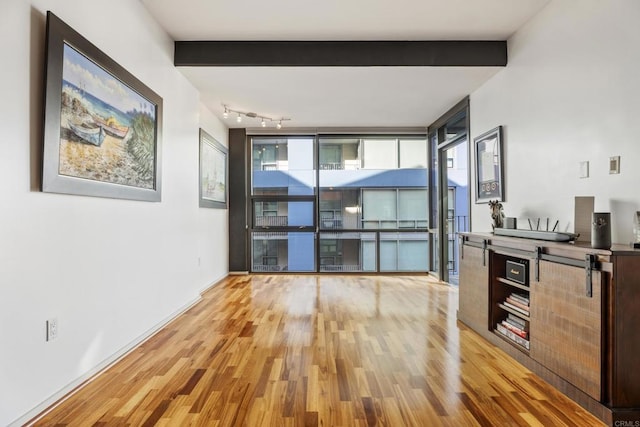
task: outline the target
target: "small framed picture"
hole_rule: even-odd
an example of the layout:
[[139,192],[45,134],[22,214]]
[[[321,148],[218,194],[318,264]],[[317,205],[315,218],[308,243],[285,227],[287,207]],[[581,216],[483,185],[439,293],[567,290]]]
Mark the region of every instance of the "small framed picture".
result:
[[227,182],[228,176],[228,150],[205,131],[200,128],[200,138],[199,197],[199,207],[225,209],[227,208],[228,190]]
[[504,201],[504,190],[502,148],[502,125],[482,134],[474,139],[476,165],[476,203],[487,203],[492,200]]

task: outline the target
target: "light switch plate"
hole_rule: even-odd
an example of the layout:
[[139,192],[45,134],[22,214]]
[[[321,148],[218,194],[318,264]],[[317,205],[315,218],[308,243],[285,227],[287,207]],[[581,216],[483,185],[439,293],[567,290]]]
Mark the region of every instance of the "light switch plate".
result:
[[57,338],[58,334],[58,322],[57,318],[51,318],[46,321],[46,341],[51,341]]
[[589,161],[583,161],[579,163],[579,178],[588,178],[589,176]]

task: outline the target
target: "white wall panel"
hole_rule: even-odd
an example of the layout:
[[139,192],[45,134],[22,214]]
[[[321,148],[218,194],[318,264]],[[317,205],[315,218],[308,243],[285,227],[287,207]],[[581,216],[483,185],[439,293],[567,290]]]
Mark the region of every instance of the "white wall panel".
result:
[[[505,173],[506,201],[504,205],[506,215],[518,217],[520,228],[528,227],[527,218],[550,218],[551,225],[558,219],[560,231],[574,231],[574,196],[595,196],[595,211],[612,211],[613,242],[628,244],[631,240],[633,211],[640,210],[640,194],[637,190],[640,179],[640,146],[638,142],[640,109],[640,80],[636,77],[640,64],[640,27],[636,24],[640,18],[640,2],[633,0],[586,0],[578,2],[567,0],[554,0],[509,40],[509,65],[471,95],[471,136],[475,137],[498,125],[504,125]],[[486,231],[492,228],[487,204],[473,205],[473,231]],[[609,156],[621,156],[621,174],[611,176],[608,171]],[[578,164],[582,161],[590,161],[590,178],[580,179]]]
[[[0,425],[9,425],[55,397],[145,336],[199,297],[199,292],[227,274],[227,211],[198,208],[198,128],[203,126],[222,143],[227,145],[227,129],[201,106],[199,94],[172,64],[173,43],[137,1],[113,0],[109,4],[72,0],[62,2],[3,0],[0,15],[0,54],[5,60],[0,71],[0,130],[0,332]],[[42,193],[38,191],[44,51],[45,13],[49,9],[162,97],[164,110],[162,149],[162,203],[157,203]],[[45,342],[45,320],[57,317],[60,333],[55,341]]]

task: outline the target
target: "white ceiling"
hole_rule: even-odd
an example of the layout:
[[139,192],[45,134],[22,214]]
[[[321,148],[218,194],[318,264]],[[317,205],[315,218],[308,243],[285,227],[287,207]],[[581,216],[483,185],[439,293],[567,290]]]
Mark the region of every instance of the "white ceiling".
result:
[[[245,0],[140,0],[170,36],[179,41],[194,40],[506,40],[551,0],[394,0],[277,0],[267,1]],[[180,71],[200,90],[204,104],[222,120],[223,104],[235,109],[275,118],[289,117],[286,127],[427,126],[465,96],[471,93],[499,71],[501,67],[179,67]],[[258,127],[260,121],[245,119],[240,125],[232,116],[224,122],[230,127]]]

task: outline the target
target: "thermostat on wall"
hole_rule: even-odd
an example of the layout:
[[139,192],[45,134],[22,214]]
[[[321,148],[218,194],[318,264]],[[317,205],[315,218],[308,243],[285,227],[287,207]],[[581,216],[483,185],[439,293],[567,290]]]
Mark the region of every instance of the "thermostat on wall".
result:
[[620,156],[614,156],[609,158],[609,174],[619,174],[620,172]]

